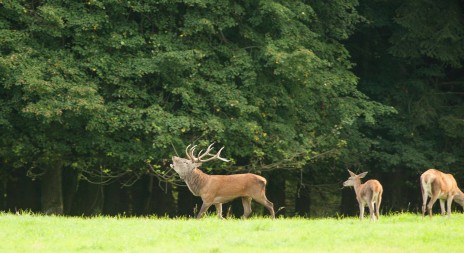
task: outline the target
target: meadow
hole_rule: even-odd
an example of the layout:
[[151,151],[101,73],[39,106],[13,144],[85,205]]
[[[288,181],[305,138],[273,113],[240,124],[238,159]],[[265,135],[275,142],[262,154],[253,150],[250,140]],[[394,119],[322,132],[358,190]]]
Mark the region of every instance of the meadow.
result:
[[370,222],[368,218],[360,222],[356,217],[315,219],[293,218],[282,218],[273,220],[261,217],[254,217],[248,220],[234,219],[219,220],[214,216],[209,216],[200,220],[179,218],[175,219],[151,217],[107,217],[103,216],[88,218],[74,217],[45,216],[33,214],[16,214],[0,213],[0,252],[141,252],[326,252],[353,252],[370,251],[378,253],[385,252],[464,252],[464,214],[454,212],[450,219],[437,215],[431,219],[427,217],[423,219],[420,215],[409,213],[395,214],[381,217],[378,222]]

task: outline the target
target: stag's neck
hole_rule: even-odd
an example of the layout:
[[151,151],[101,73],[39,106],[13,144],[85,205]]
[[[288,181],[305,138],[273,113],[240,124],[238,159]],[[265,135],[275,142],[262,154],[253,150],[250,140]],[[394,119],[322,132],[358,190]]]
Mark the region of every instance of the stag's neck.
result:
[[202,188],[205,186],[208,180],[209,176],[197,168],[196,168],[184,178],[184,180],[188,187],[191,192],[196,196],[200,196]]

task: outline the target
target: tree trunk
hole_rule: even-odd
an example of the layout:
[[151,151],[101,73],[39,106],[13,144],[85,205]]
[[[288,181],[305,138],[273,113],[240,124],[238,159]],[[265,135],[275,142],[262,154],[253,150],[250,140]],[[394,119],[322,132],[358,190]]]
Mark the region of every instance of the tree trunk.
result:
[[63,171],[62,179],[63,202],[64,209],[63,214],[67,215],[71,213],[72,203],[74,202],[74,198],[77,191],[78,185],[78,176],[77,172],[73,169],[69,168],[64,168]]
[[104,192],[103,185],[95,184],[90,183],[86,181],[80,181],[79,184],[78,189],[74,197],[71,210],[71,215],[83,215],[85,216],[98,215],[102,213],[104,200]]
[[296,192],[297,192],[295,202],[295,214],[299,216],[306,217],[310,217],[310,208],[311,204],[310,193],[310,187],[301,184],[301,182],[298,182]]
[[122,190],[120,185],[117,181],[116,183],[112,183],[104,187],[104,196],[105,196],[103,204],[103,214],[106,215],[114,215],[123,214],[125,210],[124,204],[126,203],[123,199],[122,195],[124,194],[123,190]]
[[26,176],[28,170],[24,168],[18,168],[12,172],[12,174],[7,183],[6,188],[6,194],[2,196],[6,197],[6,205],[4,210],[13,212],[21,210],[29,210],[35,212],[41,212],[41,195],[40,193],[41,183],[37,181],[31,180],[31,178]]
[[142,215],[146,215],[150,214],[150,205],[152,193],[153,178],[150,176],[143,176],[129,188],[127,189],[130,193],[130,199],[132,208],[131,209],[131,214],[137,216]]
[[41,197],[42,211],[47,214],[63,215],[63,207],[62,184],[62,164],[59,162],[56,163],[52,163],[48,168],[45,173],[42,177],[41,188]]

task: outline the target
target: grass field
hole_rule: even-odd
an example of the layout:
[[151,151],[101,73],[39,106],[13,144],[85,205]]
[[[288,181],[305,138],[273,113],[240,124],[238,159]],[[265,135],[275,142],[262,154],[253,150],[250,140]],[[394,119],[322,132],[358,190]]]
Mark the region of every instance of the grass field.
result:
[[90,218],[43,216],[31,214],[19,215],[0,213],[0,252],[164,252],[347,252],[359,252],[364,251],[377,252],[464,252],[464,214],[454,213],[450,219],[436,215],[431,219],[414,214],[400,214],[381,217],[380,221],[374,223],[366,219],[362,222],[355,218],[329,219],[313,219],[293,218],[272,220],[265,218],[252,218],[248,220],[233,219],[220,220],[212,216],[200,220],[188,219],[98,217]]

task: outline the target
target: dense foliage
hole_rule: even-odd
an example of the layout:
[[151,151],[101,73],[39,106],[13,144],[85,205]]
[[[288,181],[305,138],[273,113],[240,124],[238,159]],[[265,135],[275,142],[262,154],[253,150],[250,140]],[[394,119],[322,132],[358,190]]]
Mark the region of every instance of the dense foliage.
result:
[[172,154],[182,154],[186,145],[196,143],[202,146],[214,141],[226,148],[222,154],[233,159],[233,163],[221,166],[222,170],[265,172],[299,185],[338,182],[347,168],[374,171],[381,177],[399,169],[403,176],[413,176],[430,165],[457,172],[463,158],[463,81],[464,33],[462,1],[360,1],[354,0],[312,1],[145,0],[141,1],[105,0],[73,1],[54,0],[44,1],[3,0],[0,4],[0,158],[0,176],[5,185],[14,183],[16,170],[24,169],[32,179],[41,179],[42,211],[62,214],[61,179],[71,174],[79,182],[106,184],[116,181],[128,185],[147,175],[163,175]]

